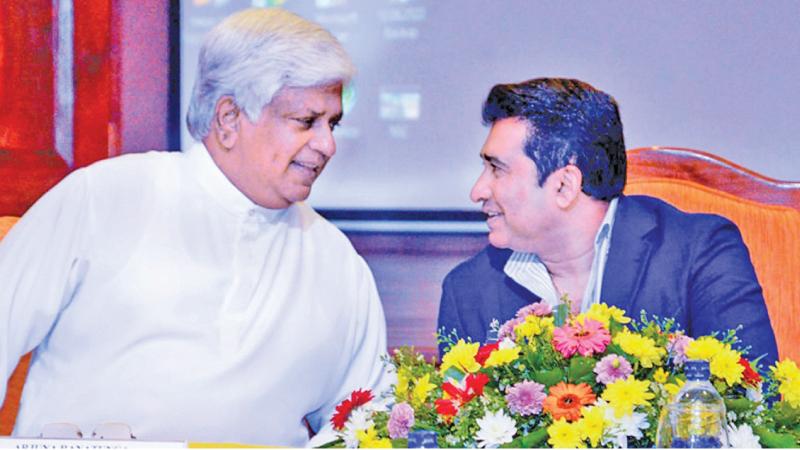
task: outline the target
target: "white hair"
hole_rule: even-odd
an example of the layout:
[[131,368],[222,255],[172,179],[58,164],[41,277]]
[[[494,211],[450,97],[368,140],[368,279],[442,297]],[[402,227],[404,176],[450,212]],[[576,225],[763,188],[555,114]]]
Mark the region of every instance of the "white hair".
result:
[[258,120],[263,109],[282,87],[312,87],[338,83],[347,84],[355,73],[353,63],[338,40],[329,32],[318,25],[285,10],[276,8],[250,8],[231,15],[213,28],[206,38],[200,51],[198,70],[186,118],[188,128],[194,139],[201,140],[209,134],[217,101],[224,96],[231,96],[235,104],[254,122]]

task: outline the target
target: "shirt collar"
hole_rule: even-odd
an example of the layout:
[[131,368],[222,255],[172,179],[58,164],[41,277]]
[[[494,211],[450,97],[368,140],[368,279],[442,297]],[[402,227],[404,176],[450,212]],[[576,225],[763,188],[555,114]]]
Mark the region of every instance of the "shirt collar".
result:
[[190,171],[204,190],[226,210],[237,216],[255,216],[272,221],[282,216],[286,209],[270,209],[262,207],[254,203],[237,188],[227,177],[217,165],[202,142],[196,142],[182,150],[189,162]]

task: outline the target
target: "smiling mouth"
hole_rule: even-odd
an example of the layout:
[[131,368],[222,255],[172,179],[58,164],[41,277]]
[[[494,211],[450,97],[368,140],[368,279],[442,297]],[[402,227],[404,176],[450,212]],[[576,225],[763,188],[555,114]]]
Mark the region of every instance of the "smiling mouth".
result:
[[483,211],[487,218],[487,220],[490,219],[498,217],[504,215],[500,212],[492,211]]
[[297,161],[292,161],[291,164],[300,169],[306,171],[311,175],[315,176],[319,173],[321,165],[319,164],[309,162]]

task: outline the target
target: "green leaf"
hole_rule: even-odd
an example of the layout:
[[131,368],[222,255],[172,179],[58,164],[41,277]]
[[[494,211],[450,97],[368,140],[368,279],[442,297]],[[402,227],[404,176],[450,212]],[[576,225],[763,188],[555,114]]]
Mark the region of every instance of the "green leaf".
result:
[[541,448],[545,440],[548,436],[546,427],[540,427],[526,435],[518,437],[509,443],[501,445],[501,448]]
[[408,448],[408,439],[406,438],[399,438],[397,439],[392,439],[391,442],[392,448]]
[[524,448],[540,448],[543,444],[548,436],[546,427],[540,427],[531,432],[527,435],[523,437],[522,442]]
[[555,327],[560,327],[564,325],[568,316],[569,311],[566,304],[563,303],[556,306],[553,311],[554,323]]
[[777,425],[788,427],[795,427],[800,421],[800,409],[794,408],[786,402],[782,401],[777,403],[773,406],[773,417]]
[[754,409],[755,405],[753,402],[746,398],[742,397],[736,398],[726,398],[724,399],[726,410],[736,412],[737,414]]
[[546,370],[541,370],[534,372],[532,376],[533,380],[542,384],[549,388],[559,382],[563,381],[564,377],[564,372],[561,368],[557,367],[552,369]]
[[328,442],[316,448],[345,448],[345,444],[343,440],[341,439],[336,439],[336,440]]
[[772,432],[763,427],[754,427],[754,433],[759,436],[762,447],[767,448],[800,448],[794,436],[790,434]]
[[568,370],[568,381],[573,383],[586,382],[590,382],[594,380],[594,374],[593,370],[595,365],[595,360],[592,358],[580,356],[575,356],[570,360],[570,364]]

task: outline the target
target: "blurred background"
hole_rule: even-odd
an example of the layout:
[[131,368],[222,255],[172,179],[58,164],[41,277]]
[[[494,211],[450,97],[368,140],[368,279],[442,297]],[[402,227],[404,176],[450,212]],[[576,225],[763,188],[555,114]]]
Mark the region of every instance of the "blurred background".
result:
[[0,0],[0,215],[21,215],[45,191],[74,169],[119,154],[152,150],[177,150],[191,142],[182,122],[203,35],[230,12],[249,7],[282,7],[322,24],[342,41],[360,72],[344,93],[345,119],[336,134],[339,151],[315,186],[309,202],[343,228],[373,269],[389,320],[390,344],[423,342],[430,344],[443,274],[486,244],[483,218],[467,196],[482,167],[478,153],[488,131],[480,122],[481,104],[493,84],[546,76],[579,78],[613,95],[620,104],[628,149],[661,145],[706,150],[773,179],[800,180],[796,143],[800,113],[800,2],[790,0],[705,2],[630,0],[605,1],[355,0]]

